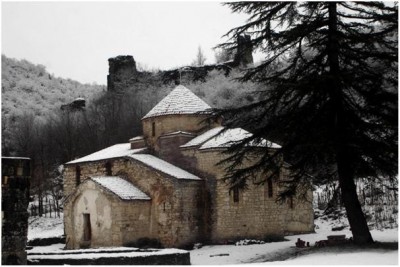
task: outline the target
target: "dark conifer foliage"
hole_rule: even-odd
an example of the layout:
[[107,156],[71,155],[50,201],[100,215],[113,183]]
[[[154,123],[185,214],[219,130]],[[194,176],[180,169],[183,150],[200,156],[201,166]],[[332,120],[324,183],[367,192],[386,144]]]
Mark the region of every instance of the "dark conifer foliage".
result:
[[[263,170],[266,174],[266,181],[271,175],[276,177],[282,157],[288,163],[291,175],[285,191],[280,194],[281,199],[300,192],[302,185],[309,183],[320,184],[338,180],[355,243],[373,242],[356,193],[354,180],[360,177],[368,178],[378,183],[382,179],[396,179],[398,165],[398,90],[397,72],[398,68],[398,10],[397,3],[365,2],[235,2],[225,4],[234,11],[249,14],[249,18],[245,25],[232,29],[227,35],[231,39],[218,47],[235,50],[235,37],[245,33],[251,35],[253,46],[266,53],[266,58],[258,66],[248,69],[241,80],[246,81],[251,80],[264,84],[263,99],[253,104],[228,110],[219,110],[216,114],[224,116],[228,127],[243,127],[255,134],[229,150],[230,155],[226,161],[230,175],[226,177],[233,187],[239,185],[244,188],[250,181],[253,173]],[[258,150],[246,144],[260,141],[262,137],[281,144],[282,148],[274,151]],[[242,167],[248,152],[260,155],[260,160],[252,166]]]

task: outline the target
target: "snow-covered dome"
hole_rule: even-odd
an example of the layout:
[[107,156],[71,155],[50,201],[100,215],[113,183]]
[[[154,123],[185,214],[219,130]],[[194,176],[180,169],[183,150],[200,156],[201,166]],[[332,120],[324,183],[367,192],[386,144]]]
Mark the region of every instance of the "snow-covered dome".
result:
[[151,110],[142,118],[144,119],[163,115],[180,114],[195,114],[199,112],[207,112],[211,110],[211,107],[201,99],[194,94],[189,89],[182,85],[179,85],[175,88]]

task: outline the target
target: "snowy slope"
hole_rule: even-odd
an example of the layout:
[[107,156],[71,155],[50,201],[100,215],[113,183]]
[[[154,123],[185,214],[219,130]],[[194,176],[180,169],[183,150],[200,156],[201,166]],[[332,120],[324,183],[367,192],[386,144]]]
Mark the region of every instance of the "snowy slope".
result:
[[56,217],[56,218],[33,216],[29,217],[28,222],[29,223],[28,228],[28,240],[47,238],[56,237],[60,237],[64,234],[63,221],[63,213],[61,213],[60,218]]

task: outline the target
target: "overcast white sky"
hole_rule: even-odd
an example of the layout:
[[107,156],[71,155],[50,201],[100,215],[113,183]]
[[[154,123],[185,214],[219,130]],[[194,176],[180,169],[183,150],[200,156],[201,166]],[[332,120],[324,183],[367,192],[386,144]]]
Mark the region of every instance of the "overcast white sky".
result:
[[229,8],[217,2],[162,2],[2,2],[2,53],[9,57],[20,59],[26,59],[36,64],[44,64],[49,72],[64,78],[70,78],[82,82],[106,84],[106,76],[108,72],[108,58],[120,55],[133,55],[135,61],[150,68],[168,69],[192,63],[200,44],[207,58],[206,64],[215,62],[213,47],[223,41],[222,37],[228,30],[245,22],[246,16],[241,14],[232,14]]

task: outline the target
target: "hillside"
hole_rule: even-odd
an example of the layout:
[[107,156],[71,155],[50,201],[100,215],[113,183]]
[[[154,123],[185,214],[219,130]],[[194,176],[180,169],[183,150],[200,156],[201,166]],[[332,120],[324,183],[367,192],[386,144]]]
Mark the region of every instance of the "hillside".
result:
[[61,105],[69,103],[78,97],[82,97],[88,100],[92,99],[98,94],[106,89],[105,86],[100,85],[82,84],[76,81],[69,79],[65,79],[57,77],[47,72],[45,66],[33,64],[26,60],[16,60],[2,55],[2,118],[18,117],[25,113],[31,113],[36,117],[45,117],[52,112],[59,109]]

